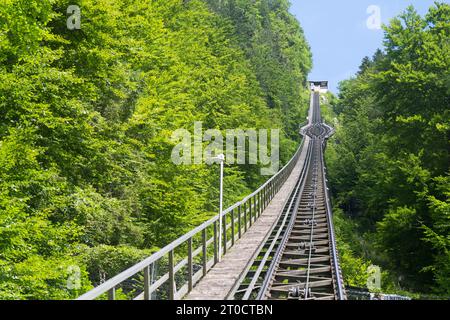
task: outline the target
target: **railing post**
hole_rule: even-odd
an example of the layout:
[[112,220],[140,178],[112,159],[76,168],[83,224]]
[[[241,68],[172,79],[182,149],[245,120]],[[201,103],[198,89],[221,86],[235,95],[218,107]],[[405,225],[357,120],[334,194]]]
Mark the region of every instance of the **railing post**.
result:
[[262,198],[262,194],[260,191],[258,194],[258,216],[261,216],[262,212],[262,204],[261,206]]
[[151,300],[150,295],[150,289],[149,291],[150,285],[150,267],[148,266],[143,269],[144,275],[144,300]]
[[168,254],[168,260],[169,266],[168,264],[169,272],[169,279],[168,296],[168,300],[174,300],[175,298],[175,290],[176,292],[175,283],[174,264],[174,253],[172,249]]
[[192,238],[189,238],[187,242],[188,248],[188,290],[189,292],[192,291],[193,287],[193,259],[192,242]]
[[206,228],[202,230],[202,244],[203,266],[203,275],[204,277],[207,273],[207,235]]
[[242,232],[241,227],[242,229],[241,222],[241,205],[239,205],[238,208],[238,235],[239,239],[240,239],[242,235]]
[[258,215],[258,209],[257,196],[256,194],[253,198],[253,224],[256,220]]
[[116,296],[116,290],[114,286],[113,288],[111,288],[108,292],[108,300],[115,300]]
[[227,251],[227,222],[226,215],[223,215],[222,221],[223,229],[222,231],[223,235],[223,254],[225,255]]
[[245,201],[243,209],[244,226],[244,232],[248,231],[247,230],[247,215],[246,210],[247,212],[246,208],[247,210],[246,206],[247,208],[247,204]]
[[255,223],[256,221],[259,216],[259,194],[256,194],[255,197],[255,211],[254,209],[255,215]]
[[264,187],[263,194],[264,209],[268,208],[267,207],[267,187],[268,186]]
[[273,181],[270,181],[270,198],[272,201],[273,197]]
[[257,200],[257,196],[256,194],[253,198],[253,223],[256,222],[257,217],[258,213],[258,209],[257,205],[258,207]]
[[250,197],[249,200],[249,224],[251,228],[252,225],[252,197]]
[[235,241],[235,220],[234,209],[232,209],[230,215],[231,213],[231,238],[232,246],[234,245]]
[[270,182],[267,193],[268,202],[272,200],[271,194],[272,182],[271,180],[271,184]]
[[261,205],[260,198],[260,194],[259,192],[256,196],[257,202],[257,210],[256,208],[257,217],[259,217],[261,213]]
[[217,221],[215,221],[214,224],[214,237],[213,235],[214,241],[214,264],[217,264],[218,262],[218,243],[217,238],[218,234],[217,225]]

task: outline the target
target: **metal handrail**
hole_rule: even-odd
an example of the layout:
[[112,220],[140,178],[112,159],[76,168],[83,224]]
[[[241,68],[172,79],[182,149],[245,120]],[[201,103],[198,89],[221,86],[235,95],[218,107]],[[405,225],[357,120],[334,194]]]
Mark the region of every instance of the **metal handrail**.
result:
[[[222,238],[218,240],[218,229],[219,215],[217,215],[171,243],[154,254],[103,283],[81,296],[76,300],[92,300],[107,294],[109,300],[114,300],[116,296],[116,289],[127,280],[142,272],[144,276],[143,292],[132,298],[150,300],[153,294],[164,285],[168,283],[167,292],[167,299],[181,299],[191,291],[194,286],[218,261],[218,250],[219,242],[223,247],[223,255],[239,239],[262,213],[290,175],[300,155],[304,142],[304,138],[296,153],[284,167],[254,192],[235,204],[226,209],[222,214],[223,226]],[[166,256],[168,256],[168,272],[162,275],[155,281],[150,279],[150,271],[153,266]],[[181,288],[177,289],[175,275],[187,265],[188,276],[182,284]],[[187,252],[179,263],[175,265],[175,249],[187,244]],[[202,255],[202,268],[194,274],[193,267],[194,257]],[[202,238],[201,245],[193,250],[193,238],[201,234]],[[208,260],[208,247],[212,244],[214,257]],[[213,237],[207,238],[207,228],[213,228]],[[231,231],[231,240],[227,239],[227,231]]]

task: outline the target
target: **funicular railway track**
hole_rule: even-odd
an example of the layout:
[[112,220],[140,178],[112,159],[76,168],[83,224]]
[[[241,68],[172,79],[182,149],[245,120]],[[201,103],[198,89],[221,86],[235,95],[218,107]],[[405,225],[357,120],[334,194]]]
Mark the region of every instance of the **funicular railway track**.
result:
[[324,143],[333,129],[322,123],[320,112],[320,93],[314,93],[312,118],[309,125],[304,129],[304,133],[311,138],[307,153],[307,160],[295,187],[279,219],[260,248],[255,258],[250,264],[231,294],[230,298],[239,299],[324,300],[342,300],[346,299],[341,273],[339,266],[332,221],[332,215],[327,192],[323,156]]
[[[346,299],[336,251],[331,209],[327,191],[323,157],[323,150],[326,140],[334,130],[321,121],[319,93],[312,93],[309,124],[300,131],[306,137],[292,159],[276,174],[250,195],[227,209],[223,213],[210,219],[157,252],[80,296],[79,300],[107,299],[115,300],[117,290],[122,290],[122,296],[126,295],[126,299],[141,300],[166,299],[171,300],[242,299],[246,300],[261,299],[300,300],[321,299]],[[219,219],[222,219],[223,232],[219,233]],[[224,250],[220,252],[221,245]]]

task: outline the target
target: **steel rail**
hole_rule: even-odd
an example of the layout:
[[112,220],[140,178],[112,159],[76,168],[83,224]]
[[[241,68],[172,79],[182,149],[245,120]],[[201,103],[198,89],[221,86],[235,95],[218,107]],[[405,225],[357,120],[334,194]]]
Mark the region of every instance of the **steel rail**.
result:
[[[292,227],[292,223],[295,219],[295,216],[299,206],[300,198],[299,196],[302,192],[305,184],[305,180],[309,165],[305,165],[300,175],[296,186],[291,194],[291,200],[285,214],[281,225],[278,230],[262,260],[249,285],[244,294],[243,300],[247,300],[253,292],[257,281],[267,263],[270,256],[273,252],[276,243],[280,240],[280,236],[290,212],[292,212],[290,221],[282,239],[285,239],[285,235],[289,234]],[[309,164],[309,160],[311,156],[311,144],[309,144],[306,157],[305,158],[305,164]],[[270,274],[274,267],[276,262],[273,258],[269,267],[269,271],[266,272],[266,279],[268,279],[267,274]],[[263,283],[258,293],[258,300],[261,294],[267,286],[267,283]],[[278,247],[274,256],[278,257],[283,244],[281,243]],[[277,226],[275,223],[273,227]],[[273,230],[268,233],[271,234]]]
[[[269,267],[264,281],[260,291],[259,291],[257,299],[259,300],[264,299],[266,294],[274,275],[277,270],[279,261],[281,258],[282,254],[286,247],[286,245],[289,240],[291,232],[295,224],[295,221],[297,217],[297,213],[303,191],[307,181],[307,176],[302,182],[302,191],[298,194],[297,199],[296,211],[291,217],[289,228],[286,232],[283,237],[273,260]],[[311,165],[311,161],[313,156],[313,152],[312,150],[305,164],[306,169],[305,174],[307,174]],[[314,147],[312,142],[309,148],[313,149]]]
[[[310,153],[308,158],[305,162],[305,176],[301,183],[302,187],[297,197],[295,208],[295,210],[292,215],[288,228],[285,233],[281,240],[280,244],[272,260],[266,273],[266,275],[260,290],[258,293],[257,300],[262,300],[267,291],[274,274],[278,266],[279,260],[283,251],[284,251],[291,232],[295,223],[295,220],[297,216],[298,209],[300,202],[301,198],[300,196],[304,189],[306,182],[306,175],[308,171],[310,164],[310,160],[312,156],[312,153]],[[310,144],[309,148],[312,148],[312,144]]]
[[[314,223],[311,224],[310,239],[310,244],[308,258],[307,274],[305,286],[305,299],[309,298],[308,297],[309,284],[311,267],[312,250],[314,233]],[[315,181],[314,188],[315,188],[314,193],[314,198],[312,216],[312,222],[316,221],[315,220],[315,217],[317,201],[317,182],[314,178],[317,178],[317,160],[315,159],[314,167],[313,171],[313,181]]]
[[[250,296],[253,291],[258,278],[263,270],[264,266],[270,255],[271,251],[274,247],[282,231],[285,224],[286,224],[289,214],[294,206],[294,212],[298,207],[298,199],[294,195],[289,203],[287,211],[283,219],[282,224],[279,228],[276,235],[272,241],[259,266],[255,273],[255,274],[244,295],[243,300],[247,300]],[[296,185],[294,192],[294,194],[297,194],[300,188],[301,184],[301,180],[299,180]]]
[[[296,185],[289,196],[290,200],[283,210],[284,214],[282,214],[274,224],[265,239],[256,252],[252,260],[248,264],[246,269],[238,280],[233,288],[229,293],[228,298],[235,299],[238,293],[244,292],[244,296],[240,299],[248,299],[256,287],[256,283],[263,272],[263,269],[269,264],[268,268],[265,274],[263,282],[259,288],[256,300],[262,299],[267,288],[273,272],[276,269],[277,259],[282,251],[288,239],[286,236],[291,232],[295,219],[297,213],[301,195],[305,186],[307,175],[309,169],[310,159],[312,155],[312,143],[309,142],[302,171],[299,177]],[[247,287],[243,289],[239,289],[239,285],[243,283],[251,267],[255,267],[254,262],[258,257],[258,252],[261,252],[267,245],[271,238],[273,238],[261,261],[257,265],[257,269],[254,273]],[[314,99],[311,99],[308,115],[308,121],[306,125],[300,128],[299,133],[306,138],[305,130],[310,127],[314,120]],[[286,219],[291,216],[288,226],[282,235],[281,233],[284,228]],[[275,253],[273,252],[276,242],[280,242],[276,249]],[[296,203],[291,213],[292,203],[295,199]],[[275,228],[279,228],[274,236]],[[269,262],[270,255],[273,255],[271,260]],[[287,211],[286,206],[288,206]],[[299,190],[300,185],[301,189]]]
[[[305,286],[305,300],[308,299],[311,268],[311,261],[313,249],[312,247],[314,243],[313,239],[314,235],[314,225],[316,209],[317,201],[317,194],[318,190],[317,187],[318,171],[317,167],[318,167],[317,159],[314,159],[313,179],[314,185],[314,198],[312,214],[312,221],[310,235],[310,239],[308,256],[307,273],[306,281]],[[315,121],[315,127],[320,121],[320,109],[318,110],[319,103],[316,103],[315,108],[316,108],[315,112],[316,116]],[[314,140],[314,148],[318,148],[317,147]],[[322,132],[325,130],[321,127]]]

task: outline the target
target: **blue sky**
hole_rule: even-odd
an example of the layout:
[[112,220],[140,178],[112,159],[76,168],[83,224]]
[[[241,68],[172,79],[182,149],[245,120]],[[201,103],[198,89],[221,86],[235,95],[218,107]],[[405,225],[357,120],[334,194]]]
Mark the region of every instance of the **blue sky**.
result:
[[402,12],[411,3],[422,16],[434,2],[434,0],[314,0],[291,0],[291,12],[296,16],[305,32],[306,37],[312,49],[313,54],[314,66],[309,78],[313,80],[329,80],[331,92],[337,93],[337,86],[339,81],[346,79],[355,74],[364,56],[372,56],[376,49],[382,47],[383,37],[383,30],[371,29],[367,26],[368,17],[374,16],[375,11],[366,12],[370,6],[374,5],[378,7],[382,23],[387,24],[389,20]]

